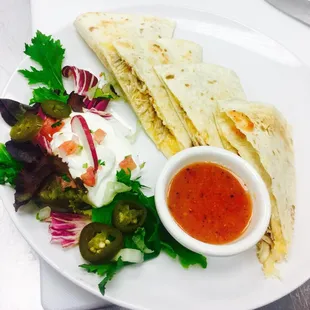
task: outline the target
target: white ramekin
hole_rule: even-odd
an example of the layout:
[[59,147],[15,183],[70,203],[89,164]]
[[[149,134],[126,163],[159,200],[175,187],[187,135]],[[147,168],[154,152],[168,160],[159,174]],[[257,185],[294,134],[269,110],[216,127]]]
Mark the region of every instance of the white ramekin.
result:
[[[228,256],[237,254],[246,250],[254,246],[259,241],[266,231],[270,220],[271,212],[271,208],[268,190],[260,176],[252,166],[240,157],[226,150],[214,147],[204,146],[200,146],[187,149],[176,154],[168,160],[157,181],[155,192],[155,200],[158,213],[163,224],[171,235],[184,246],[196,252],[211,256]],[[167,205],[167,200],[168,189],[171,181],[178,171],[184,167],[195,162],[209,162],[216,163],[228,169],[242,180],[248,189],[252,199],[252,218],[245,232],[236,240],[230,243],[222,245],[216,245],[210,244],[197,240],[186,233],[176,222],[170,212]]]

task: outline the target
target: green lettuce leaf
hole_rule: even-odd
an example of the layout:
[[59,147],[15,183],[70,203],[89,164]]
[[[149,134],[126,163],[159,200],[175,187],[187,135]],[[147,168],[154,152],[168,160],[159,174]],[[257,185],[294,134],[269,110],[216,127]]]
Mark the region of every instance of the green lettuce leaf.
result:
[[101,98],[112,99],[116,99],[119,97],[114,88],[112,84],[108,83],[102,86],[104,87],[101,88],[97,87],[94,94],[94,98]]
[[146,254],[149,254],[154,252],[154,251],[148,248],[145,243],[145,229],[140,227],[133,233],[132,240],[135,245],[137,249]]
[[109,225],[112,225],[112,216],[115,205],[115,203],[114,201],[108,205],[105,206],[100,208],[93,208],[92,211],[92,222],[97,222]]
[[207,261],[206,257],[200,254],[194,252],[186,248],[179,243],[169,234],[165,228],[161,225],[160,234],[162,248],[170,257],[174,258],[178,258],[181,264],[184,268],[187,268],[192,265],[200,265],[204,270],[207,266]]
[[[124,248],[137,249],[144,253],[144,261],[152,259],[158,256],[162,250],[175,260],[176,258],[185,269],[192,265],[199,265],[203,268],[207,267],[207,259],[202,255],[189,250],[180,244],[169,234],[160,221],[156,208],[154,196],[149,197],[145,196],[141,189],[144,186],[137,180],[131,180],[130,175],[121,170],[117,174],[117,181],[125,184],[131,187],[130,192],[121,193],[117,194],[111,203],[101,208],[93,209],[92,216],[92,221],[111,225],[113,212],[115,205],[121,200],[130,200],[142,205],[147,209],[147,216],[143,226],[139,228],[132,234],[128,234],[124,235]],[[100,290],[104,293],[105,286],[109,279],[107,275],[99,285]],[[95,270],[90,272],[105,273],[106,267],[101,267],[98,272],[97,271],[98,266],[86,268]],[[115,270],[121,269],[123,265],[118,268],[114,266]],[[114,269],[112,268],[111,274],[114,275]]]
[[115,274],[125,266],[127,265],[121,260],[120,256],[116,262],[112,262],[108,264],[98,265],[87,264],[83,264],[78,267],[80,267],[91,273],[96,273],[100,276],[104,276],[103,280],[100,282],[98,286],[100,291],[103,296],[105,293],[106,284],[110,281],[111,281]]
[[31,100],[30,99],[30,104],[39,103],[41,103],[45,101],[46,100],[54,100],[59,101],[65,103],[67,103],[69,96],[64,93],[59,92],[59,94],[58,94],[54,91],[45,87],[40,87],[33,90],[33,96]]
[[6,184],[15,185],[15,180],[18,174],[22,168],[22,164],[14,159],[13,158],[8,152],[4,144],[0,143],[0,184]]
[[103,209],[105,205],[107,205],[112,202],[115,196],[119,193],[127,192],[131,190],[131,187],[126,185],[126,184],[119,182],[108,182],[104,193]]
[[167,243],[161,241],[161,246],[163,251],[167,254],[174,259],[177,258],[177,254],[176,253],[172,247],[172,246]]

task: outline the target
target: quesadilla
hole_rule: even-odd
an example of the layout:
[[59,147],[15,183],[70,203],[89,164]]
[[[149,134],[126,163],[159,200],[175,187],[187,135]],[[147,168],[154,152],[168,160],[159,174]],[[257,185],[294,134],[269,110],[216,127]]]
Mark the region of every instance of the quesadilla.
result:
[[81,15],[75,20],[74,25],[81,36],[89,46],[95,53],[99,59],[110,72],[111,70],[106,59],[107,55],[115,52],[111,43],[115,40],[126,37],[145,37],[151,39],[172,38],[175,27],[175,23],[171,20],[150,16],[143,16],[111,13],[95,12],[89,12]]
[[133,39],[124,39],[113,42],[113,46],[117,53],[113,54],[109,54],[108,62],[118,82],[139,119],[146,132],[158,148],[167,158],[182,150],[192,145],[190,138],[175,110],[165,89],[155,72],[153,68],[154,65],[180,63],[188,64],[202,61],[202,51],[200,46],[192,42],[183,40],[169,39],[149,40]]
[[[234,98],[244,99],[245,95],[237,75],[229,69],[217,65],[204,63],[185,65],[181,64],[171,65],[155,66],[154,68],[169,93],[175,109],[176,110],[192,140],[194,145],[210,145],[218,147],[225,147],[225,141],[222,141],[217,129],[216,118],[217,100],[226,100]],[[227,148],[230,148],[228,143]]]
[[251,164],[259,173],[264,181],[268,189],[271,201],[272,213],[269,227],[267,232],[257,246],[257,254],[260,261],[263,265],[266,276],[276,274],[275,263],[282,261],[285,257],[292,239],[293,231],[295,203],[295,176],[293,146],[289,125],[277,109],[270,105],[258,103],[250,103],[240,100],[232,100],[219,103],[219,112],[217,118],[221,133],[238,152],[238,154]]

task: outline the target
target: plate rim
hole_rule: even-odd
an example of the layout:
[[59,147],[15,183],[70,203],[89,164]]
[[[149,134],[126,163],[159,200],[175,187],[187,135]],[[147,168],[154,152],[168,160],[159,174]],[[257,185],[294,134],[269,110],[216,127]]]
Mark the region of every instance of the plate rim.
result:
[[[41,260],[42,259],[57,272],[73,283],[95,296],[119,306],[131,309],[145,310],[146,308],[138,306],[138,307],[130,303],[105,295],[106,296],[101,295],[98,289],[95,289],[82,280],[77,279],[69,273],[60,269],[49,257],[45,256],[28,235],[27,231],[23,231],[18,225],[18,221],[17,217],[11,215],[11,213],[6,205],[2,196],[5,186],[0,186],[0,203],[2,203],[18,231],[30,246],[37,254]],[[172,5],[160,3],[156,3],[152,4],[136,4],[132,6],[124,5],[126,6],[121,5],[110,7],[105,12],[116,12],[122,10],[130,9],[130,14],[134,10],[153,7],[155,6],[159,8],[168,8],[183,9],[189,10],[193,13],[198,12],[214,16],[221,19],[227,20],[263,36],[274,42],[294,57],[298,61],[302,68],[306,70],[309,75],[310,73],[310,68],[301,58],[276,39],[260,31],[233,18],[208,11],[202,8],[201,9],[193,8],[188,5],[181,4],[179,5]],[[294,285],[288,289],[284,289],[273,297],[267,298],[268,300],[263,302],[257,301],[254,308],[258,308],[272,303],[288,295],[301,286],[310,279],[310,268],[309,273],[300,284]],[[15,76],[23,63],[29,59],[29,56],[25,56],[19,63],[9,78],[0,95],[3,97]],[[66,25],[51,33],[52,36],[63,31],[68,27],[72,26],[69,21]],[[34,36],[33,32],[30,36]]]

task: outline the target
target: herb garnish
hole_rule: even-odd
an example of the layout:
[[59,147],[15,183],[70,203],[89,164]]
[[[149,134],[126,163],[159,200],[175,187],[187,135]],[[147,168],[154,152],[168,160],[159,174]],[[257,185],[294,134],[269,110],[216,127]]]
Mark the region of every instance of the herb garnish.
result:
[[31,41],[30,45],[26,44],[24,53],[37,63],[41,65],[41,71],[32,66],[31,65],[30,70],[24,69],[18,71],[24,75],[30,85],[37,84],[43,84],[48,87],[40,87],[33,90],[33,97],[30,102],[31,104],[37,102],[42,102],[46,100],[57,100],[63,102],[67,102],[68,97],[66,94],[62,79],[62,63],[64,58],[65,50],[62,46],[59,40],[55,40],[50,36],[46,35],[37,30],[35,37]]
[[117,181],[123,183],[128,186],[131,187],[133,192],[138,193],[142,193],[141,188],[147,188],[147,186],[142,185],[139,180],[141,178],[134,179],[136,180],[131,180],[131,172],[128,168],[126,173],[124,169],[123,169],[119,171],[117,171],[116,176]]
[[61,176],[64,181],[69,182],[71,181],[69,177],[65,174],[64,174]]
[[62,122],[60,121],[58,121],[56,122],[51,125],[52,128],[57,128],[55,127],[61,126]]
[[105,161],[103,161],[100,159],[99,158],[98,163],[99,165],[104,166],[105,166]]

